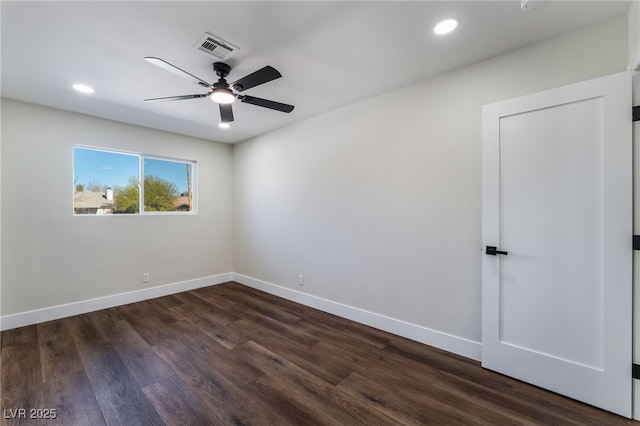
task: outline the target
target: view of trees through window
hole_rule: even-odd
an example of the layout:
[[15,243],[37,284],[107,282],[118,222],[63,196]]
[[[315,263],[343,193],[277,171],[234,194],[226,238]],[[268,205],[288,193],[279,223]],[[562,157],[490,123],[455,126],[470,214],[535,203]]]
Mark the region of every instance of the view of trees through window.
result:
[[74,147],[74,214],[136,214],[154,212],[194,212],[195,201],[193,187],[195,163],[189,161],[157,158],[133,154],[89,148]]

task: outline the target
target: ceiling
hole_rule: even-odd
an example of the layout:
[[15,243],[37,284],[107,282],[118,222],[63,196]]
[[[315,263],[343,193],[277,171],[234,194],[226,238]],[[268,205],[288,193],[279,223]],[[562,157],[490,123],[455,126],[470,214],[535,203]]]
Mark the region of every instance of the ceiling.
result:
[[[546,1],[535,10],[523,13],[517,1],[393,1],[349,2],[193,1],[61,2],[1,1],[1,92],[3,97],[19,100],[225,143],[235,143],[441,73],[627,13],[630,1]],[[233,104],[235,119],[230,129],[219,129],[219,109],[207,98],[175,102],[145,103],[142,99],[207,92],[202,88],[143,60],[147,56],[158,57],[210,83],[217,80],[211,66],[216,59],[192,48],[205,32],[210,32],[241,48],[225,62],[232,66],[230,82],[269,64],[282,72],[283,78],[246,90],[246,94],[295,105],[294,111],[288,114],[237,102]],[[445,36],[436,36],[431,29],[440,19],[458,17],[462,23],[455,32]],[[96,89],[93,95],[79,94],[71,89],[73,83],[86,83]]]

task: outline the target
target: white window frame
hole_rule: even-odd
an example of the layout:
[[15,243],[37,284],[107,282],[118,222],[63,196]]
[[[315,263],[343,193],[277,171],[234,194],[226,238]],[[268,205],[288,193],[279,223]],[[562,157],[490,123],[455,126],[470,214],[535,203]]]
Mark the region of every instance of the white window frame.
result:
[[[153,155],[140,155],[139,165],[140,169],[139,179],[140,209],[141,210],[140,214],[155,215],[171,215],[178,214],[182,215],[187,214],[197,214],[197,203],[198,197],[196,194],[196,161]],[[191,165],[191,179],[192,207],[192,211],[146,211],[144,208],[144,159],[158,160]]]
[[[197,162],[194,160],[190,160],[142,153],[115,149],[82,145],[73,145],[72,158],[72,207],[73,215],[77,217],[104,217],[127,216],[158,215],[197,215],[198,211],[198,207]],[[74,153],[76,148],[137,157],[138,161],[138,180],[139,202],[139,213],[94,214],[81,214],[75,212],[73,196],[75,192],[75,157]],[[190,211],[182,211],[178,210],[172,211],[146,211],[144,204],[144,160],[146,159],[165,161],[191,165],[191,186],[192,202]]]

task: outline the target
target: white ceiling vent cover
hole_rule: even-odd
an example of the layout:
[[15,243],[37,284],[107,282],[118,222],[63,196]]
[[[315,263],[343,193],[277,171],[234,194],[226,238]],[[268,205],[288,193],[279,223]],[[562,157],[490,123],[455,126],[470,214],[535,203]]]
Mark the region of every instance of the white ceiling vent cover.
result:
[[234,46],[218,37],[209,33],[205,33],[196,43],[193,47],[196,49],[221,60],[225,59],[231,56],[235,51],[240,49],[238,47]]

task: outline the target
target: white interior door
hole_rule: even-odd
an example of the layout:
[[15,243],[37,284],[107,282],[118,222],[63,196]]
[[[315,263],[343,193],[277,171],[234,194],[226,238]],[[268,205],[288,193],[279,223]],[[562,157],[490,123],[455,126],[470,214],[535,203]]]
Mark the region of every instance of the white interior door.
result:
[[[482,366],[627,417],[632,415],[632,137],[631,73],[621,73],[483,107],[483,283]],[[491,246],[508,254],[486,255],[486,246]]]

